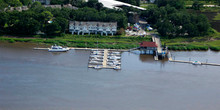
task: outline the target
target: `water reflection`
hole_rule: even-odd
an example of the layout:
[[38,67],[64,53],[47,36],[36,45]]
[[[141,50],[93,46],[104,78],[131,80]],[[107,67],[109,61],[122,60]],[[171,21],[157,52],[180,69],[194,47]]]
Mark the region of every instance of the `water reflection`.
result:
[[140,61],[145,62],[154,62],[155,60],[154,61],[154,56],[152,55],[140,54],[139,57]]

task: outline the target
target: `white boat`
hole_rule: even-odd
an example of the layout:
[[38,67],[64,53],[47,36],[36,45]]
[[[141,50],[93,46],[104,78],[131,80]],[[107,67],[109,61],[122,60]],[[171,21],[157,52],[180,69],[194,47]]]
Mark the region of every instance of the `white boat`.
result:
[[115,66],[114,69],[116,70],[120,70],[122,68],[119,66]]
[[202,63],[198,61],[195,61],[191,63],[194,65],[201,65]]
[[95,54],[99,54],[104,52],[101,51],[93,51],[92,53]]
[[97,65],[93,68],[97,69],[101,69],[103,67],[101,65]]
[[112,60],[121,59],[121,57],[113,56],[109,56],[108,58]]
[[103,58],[103,56],[101,55],[90,55],[90,57],[95,58]]
[[53,45],[52,47],[51,45],[51,49],[50,47],[48,51],[51,52],[65,52],[69,50],[69,48],[64,48],[61,46]]

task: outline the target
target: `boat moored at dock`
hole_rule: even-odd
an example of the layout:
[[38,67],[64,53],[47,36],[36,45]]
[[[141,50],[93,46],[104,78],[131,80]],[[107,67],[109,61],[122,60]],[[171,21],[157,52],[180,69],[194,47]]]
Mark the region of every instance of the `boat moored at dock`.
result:
[[54,46],[50,46],[52,47],[47,50],[50,52],[64,52],[69,51],[69,48],[63,48],[62,46],[52,45]]
[[194,65],[201,65],[202,63],[198,61],[195,61],[191,63]]

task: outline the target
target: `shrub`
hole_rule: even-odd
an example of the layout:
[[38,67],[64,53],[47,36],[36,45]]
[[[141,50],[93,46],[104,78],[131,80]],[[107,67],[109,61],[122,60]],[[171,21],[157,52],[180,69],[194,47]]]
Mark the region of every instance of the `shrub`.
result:
[[220,51],[220,47],[216,47],[212,46],[209,48],[214,51]]
[[16,40],[11,39],[7,42],[12,43],[16,42],[14,41]]

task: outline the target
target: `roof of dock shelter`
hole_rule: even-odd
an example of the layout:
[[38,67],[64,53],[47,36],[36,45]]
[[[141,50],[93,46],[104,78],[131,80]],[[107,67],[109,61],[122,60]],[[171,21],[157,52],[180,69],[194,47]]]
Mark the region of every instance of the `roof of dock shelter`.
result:
[[140,43],[140,47],[157,47],[157,44],[155,42],[151,42],[143,41],[144,42]]
[[140,7],[126,3],[114,0],[99,0],[99,2],[100,2],[105,6],[103,7],[111,8],[109,9],[117,8],[119,6],[126,6],[135,8],[141,10],[147,10],[144,8]]

